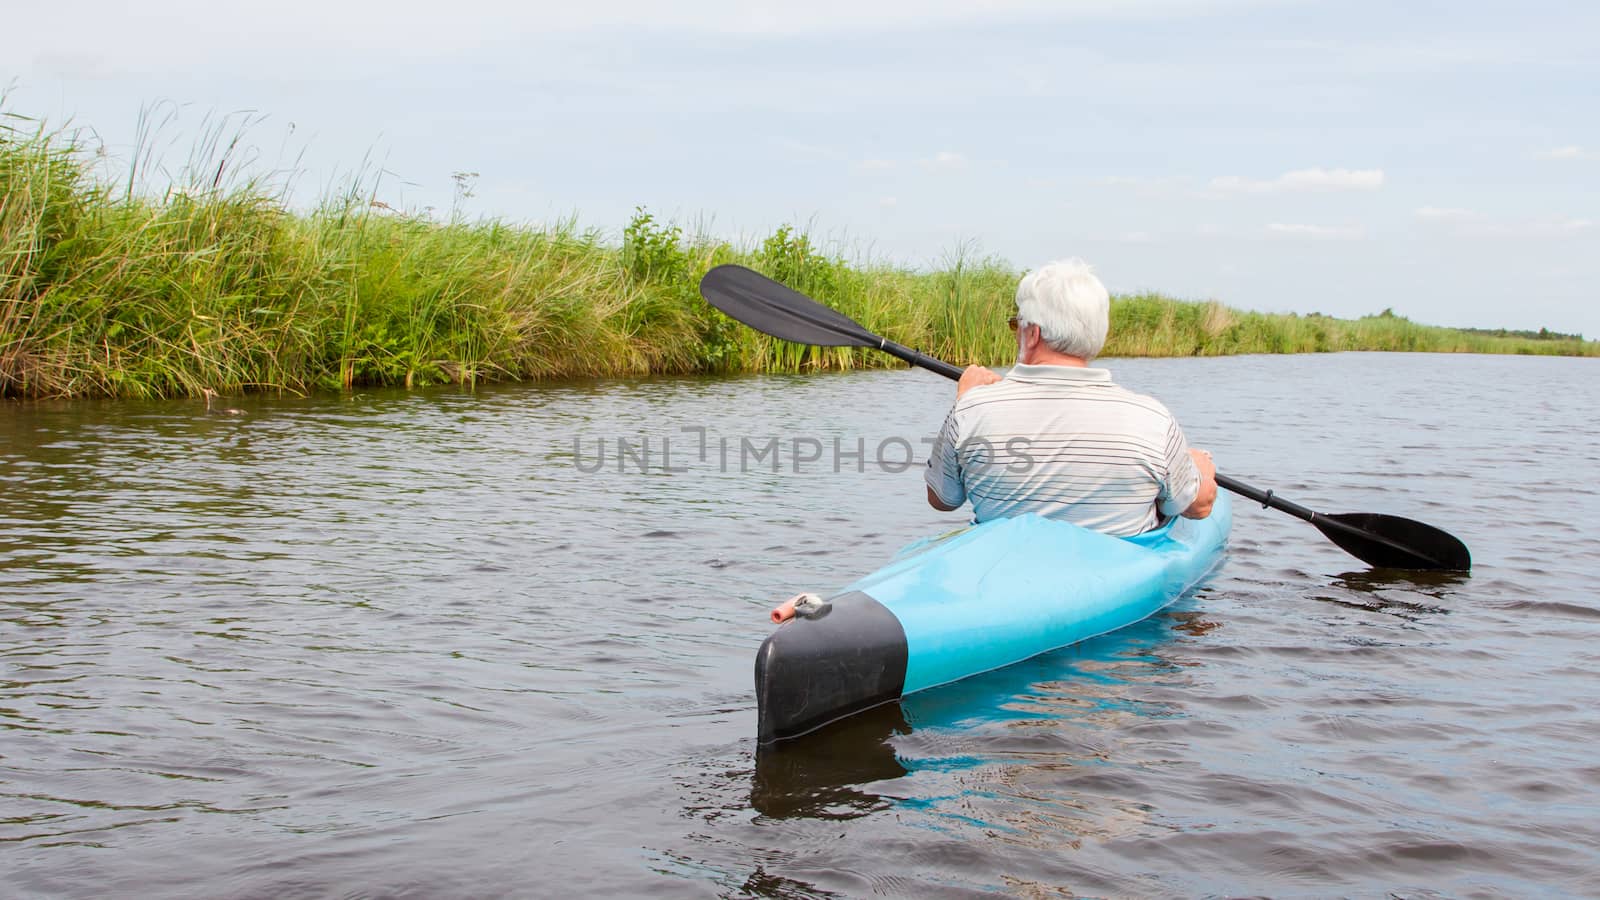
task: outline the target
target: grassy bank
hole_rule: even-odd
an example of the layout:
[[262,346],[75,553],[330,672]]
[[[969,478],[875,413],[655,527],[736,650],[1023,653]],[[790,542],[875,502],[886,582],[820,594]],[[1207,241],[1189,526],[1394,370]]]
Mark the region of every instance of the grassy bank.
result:
[[[958,362],[1006,363],[1015,353],[1006,325],[1018,272],[996,260],[953,259],[935,272],[851,264],[818,251],[806,235],[784,227],[753,248],[689,237],[641,212],[618,244],[570,223],[544,228],[397,214],[355,189],[308,212],[290,211],[271,184],[232,177],[227,146],[161,193],[96,178],[94,157],[65,134],[45,132],[16,119],[0,135],[0,396],[188,396],[201,391],[348,389],[352,386],[647,373],[787,371],[889,364],[889,358],[868,351],[820,350],[780,344],[730,322],[701,303],[694,287],[705,269],[725,261],[748,264],[838,308],[892,339]],[[1267,315],[1143,294],[1115,299],[1109,356],[1171,356],[1352,350],[1393,350],[1600,355],[1600,345],[1567,337],[1466,332],[1420,325],[1389,314],[1348,321],[1319,316]]]

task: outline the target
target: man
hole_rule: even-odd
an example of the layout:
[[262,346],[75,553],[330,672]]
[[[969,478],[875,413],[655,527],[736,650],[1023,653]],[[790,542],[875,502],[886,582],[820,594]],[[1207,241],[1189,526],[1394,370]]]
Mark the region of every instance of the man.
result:
[[1215,471],[1208,452],[1190,449],[1176,420],[1160,402],[1113,384],[1108,370],[1087,366],[1104,346],[1109,324],[1109,294],[1088,265],[1075,259],[1051,263],[1023,277],[1017,292],[1017,314],[1009,320],[1018,340],[1017,363],[1004,378],[984,367],[970,366],[959,380],[956,402],[934,444],[926,475],[928,502],[938,510],[953,511],[970,499],[977,522],[1032,512],[1109,534],[1128,537],[1152,529],[1171,517],[1205,518],[1216,497]]

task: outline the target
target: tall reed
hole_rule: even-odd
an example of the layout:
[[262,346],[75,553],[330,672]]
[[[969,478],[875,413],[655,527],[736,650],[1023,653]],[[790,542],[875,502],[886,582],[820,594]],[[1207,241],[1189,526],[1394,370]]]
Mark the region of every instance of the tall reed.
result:
[[[844,260],[819,248],[806,233],[784,226],[755,246],[741,247],[684,232],[640,210],[616,245],[570,221],[539,227],[395,213],[359,187],[330,197],[312,211],[294,211],[274,185],[241,174],[239,142],[216,123],[178,181],[159,193],[105,183],[93,175],[94,156],[72,136],[12,117],[0,131],[0,397],[197,395],[202,389],[293,391],[510,379],[700,372],[803,371],[893,364],[886,356],[862,349],[801,347],[775,341],[730,321],[701,302],[695,286],[706,269],[726,261],[747,264],[824,301],[894,340],[957,362],[1006,363],[1015,353],[1006,325],[1019,272],[962,248],[931,271]],[[1373,350],[1600,355],[1600,344],[1571,336],[1494,334],[1428,327],[1388,313],[1349,321],[1319,316],[1267,315],[1150,295],[1115,298],[1108,356],[1166,356]]]

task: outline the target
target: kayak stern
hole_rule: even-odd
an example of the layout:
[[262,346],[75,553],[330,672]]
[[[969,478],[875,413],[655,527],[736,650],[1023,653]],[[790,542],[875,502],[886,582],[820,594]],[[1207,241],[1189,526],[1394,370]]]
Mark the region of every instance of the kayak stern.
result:
[[896,615],[876,600],[857,590],[832,598],[830,607],[810,617],[799,617],[784,623],[765,640],[756,658],[755,679],[758,707],[758,740],[761,745],[796,737],[836,720],[901,697],[904,686],[908,655],[905,631]]

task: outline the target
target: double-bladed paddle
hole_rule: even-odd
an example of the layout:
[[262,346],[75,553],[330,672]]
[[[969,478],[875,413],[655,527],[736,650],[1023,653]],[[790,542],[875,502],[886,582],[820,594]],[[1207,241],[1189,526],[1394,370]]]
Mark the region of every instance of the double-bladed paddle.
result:
[[[953,379],[959,379],[964,369],[875,335],[850,318],[778,282],[740,265],[724,265],[711,269],[700,282],[700,292],[707,302],[732,318],[775,338],[813,346],[850,346],[876,348],[905,361]],[[1470,554],[1463,542],[1439,528],[1401,517],[1372,513],[1323,514],[1276,497],[1272,491],[1256,488],[1219,473],[1216,477],[1218,486],[1311,523],[1340,548],[1374,567],[1467,571],[1470,567]]]

